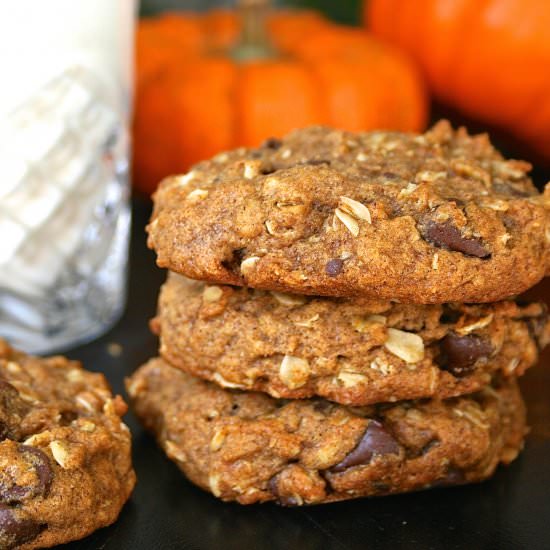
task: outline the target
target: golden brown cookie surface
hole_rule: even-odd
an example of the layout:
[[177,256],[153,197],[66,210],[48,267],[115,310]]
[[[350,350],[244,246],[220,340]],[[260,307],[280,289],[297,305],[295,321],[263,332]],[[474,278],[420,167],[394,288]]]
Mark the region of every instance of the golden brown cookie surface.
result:
[[318,127],[297,130],[281,140],[271,140],[258,149],[238,149],[197,165],[187,174],[166,179],[155,194],[155,209],[149,228],[149,245],[157,251],[159,265],[198,280],[313,295],[356,296],[398,300],[405,303],[492,302],[520,293],[542,278],[549,264],[548,219],[544,197],[537,192],[528,176],[529,164],[503,158],[484,135],[473,137],[442,122],[423,135],[382,132],[356,134]]
[[538,359],[538,351],[550,338],[550,325],[544,304],[535,303],[521,306],[512,301],[481,305],[409,305],[355,298],[345,299],[310,297],[219,285],[206,285],[171,273],[160,294],[158,315],[151,326],[160,335],[160,355],[172,365],[224,387],[267,392],[274,397],[301,398],[320,396],[343,404],[354,405],[430,397],[443,398],[474,392],[487,385],[496,373],[511,376],[520,376]]
[[489,477],[500,462],[509,464],[521,449],[525,430],[525,410],[515,379],[509,379],[470,396],[441,401],[430,400],[357,408],[349,408],[320,399],[287,401],[274,399],[262,394],[225,390],[173,368],[160,359],[153,359],[134,374],[126,383],[136,412],[146,427],[153,432],[167,454],[193,482],[224,500],[235,500],[244,504],[273,500],[284,505],[312,504],[360,497],[412,491],[430,487],[475,482]]
[[82,538],[94,531],[114,522],[133,489],[135,477],[131,462],[131,445],[129,429],[120,421],[127,408],[120,396],[113,397],[103,375],[86,371],[76,362],[60,357],[42,359],[17,352],[0,339],[0,548],[32,548],[47,547]]

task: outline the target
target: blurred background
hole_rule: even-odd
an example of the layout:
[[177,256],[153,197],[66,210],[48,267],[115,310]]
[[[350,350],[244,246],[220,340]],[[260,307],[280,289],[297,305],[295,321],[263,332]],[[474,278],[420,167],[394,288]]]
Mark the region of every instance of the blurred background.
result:
[[[280,7],[289,7],[307,9],[316,9],[322,12],[335,21],[346,24],[358,24],[360,20],[363,8],[361,0],[341,0],[337,1],[331,0],[280,0],[272,3]],[[202,11],[214,8],[231,8],[236,4],[234,0],[150,0],[142,0],[140,12],[142,16],[148,16],[157,14],[163,11],[174,10],[187,10]]]
[[545,0],[422,0],[413,1],[387,0],[292,0],[273,2],[258,0],[209,1],[205,0],[142,0],[137,45],[137,69],[134,133],[134,180],[138,189],[149,194],[166,173],[185,171],[192,163],[238,145],[255,146],[268,136],[284,133],[295,127],[321,123],[352,130],[387,129],[420,131],[439,118],[449,118],[454,125],[465,124],[472,132],[489,131],[495,144],[507,154],[527,159],[539,167],[536,178],[544,178],[539,168],[548,166],[550,155],[550,4]]

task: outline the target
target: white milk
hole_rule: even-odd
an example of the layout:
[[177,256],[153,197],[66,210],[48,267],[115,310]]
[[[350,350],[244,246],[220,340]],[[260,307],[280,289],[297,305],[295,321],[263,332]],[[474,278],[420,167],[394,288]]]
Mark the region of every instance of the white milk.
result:
[[0,120],[43,85],[68,68],[75,65],[87,68],[101,80],[116,108],[126,108],[128,95],[132,85],[132,72],[131,55],[134,31],[133,26],[136,4],[135,0],[0,0],[0,72],[1,76],[0,97]]
[[31,351],[48,351],[100,332],[120,310],[124,299],[124,272],[128,224],[127,191],[128,144],[127,128],[131,101],[134,23],[137,6],[135,0],[0,0],[0,271],[0,334]]

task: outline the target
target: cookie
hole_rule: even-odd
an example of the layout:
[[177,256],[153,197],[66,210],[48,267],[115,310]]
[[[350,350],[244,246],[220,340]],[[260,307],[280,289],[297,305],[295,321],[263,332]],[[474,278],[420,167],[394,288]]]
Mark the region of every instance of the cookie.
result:
[[61,357],[37,358],[15,351],[0,339],[0,548],[21,548],[26,549],[47,547],[82,538],[96,530],[114,522],[133,489],[135,477],[131,462],[131,442],[129,430],[120,420],[127,408],[120,396],[113,397],[103,375],[84,371],[79,364]]
[[158,255],[158,265],[199,280],[302,294],[393,299],[405,303],[492,302],[516,295],[541,280],[550,262],[548,197],[538,193],[527,174],[531,167],[527,162],[504,159],[491,145],[486,135],[470,137],[464,129],[453,131],[448,122],[441,122],[423,135],[389,132],[349,133],[319,126],[295,131],[281,140],[270,140],[258,149],[238,149],[198,164],[187,174],[166,179],[157,190],[148,242]]
[[519,376],[537,361],[539,349],[550,340],[550,324],[544,304],[536,303],[521,306],[512,301],[483,305],[409,305],[380,301],[310,297],[227,286],[207,285],[170,273],[159,297],[158,317],[152,321],[152,329],[160,335],[160,354],[167,362],[192,374],[210,380],[224,387],[267,392],[277,398],[304,398],[319,396],[347,405],[366,405],[379,402],[430,397],[444,398],[474,392],[487,385],[495,374]]
[[500,462],[509,464],[521,450],[525,429],[525,410],[515,379],[504,380],[473,395],[443,401],[435,400],[413,401],[359,408],[350,408],[321,399],[299,400],[276,400],[264,394],[225,390],[167,365],[162,359],[154,359],[135,373],[126,383],[136,412],[148,430],[153,432],[166,453],[194,483],[226,501],[235,500],[243,504],[272,501],[285,505],[315,504],[359,497],[405,492],[434,487],[475,482],[489,477]]

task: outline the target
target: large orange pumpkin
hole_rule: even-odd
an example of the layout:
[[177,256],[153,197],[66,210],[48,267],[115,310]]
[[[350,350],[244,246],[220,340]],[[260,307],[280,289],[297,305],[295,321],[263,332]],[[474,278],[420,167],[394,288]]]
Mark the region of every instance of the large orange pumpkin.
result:
[[546,0],[366,0],[365,18],[370,29],[380,36],[409,51],[422,67],[434,92],[441,100],[458,108],[469,115],[512,132],[550,158],[550,3]]
[[407,58],[390,46],[385,46],[361,30],[335,25],[313,11],[274,12],[266,19],[268,32],[263,31],[261,6],[253,6],[245,13],[244,26],[239,16],[230,11],[214,11],[203,14],[169,14],[140,22],[137,38],[136,102],[134,125],[134,179],[140,189],[151,192],[161,178],[171,173],[184,171],[192,164],[220,151],[240,146],[257,146],[266,138],[283,134],[294,128],[318,123],[329,124],[351,130],[386,128],[418,131],[426,123],[427,101],[420,76]]

